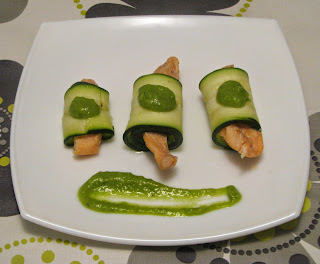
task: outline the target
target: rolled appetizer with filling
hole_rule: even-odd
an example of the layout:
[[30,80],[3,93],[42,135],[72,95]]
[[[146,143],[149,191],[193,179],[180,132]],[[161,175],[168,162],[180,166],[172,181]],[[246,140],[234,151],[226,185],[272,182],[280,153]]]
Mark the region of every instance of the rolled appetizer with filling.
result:
[[249,79],[247,72],[242,69],[234,67],[231,65],[212,72],[207,75],[200,81],[199,88],[203,96],[206,106],[211,128],[213,142],[219,146],[239,152],[242,158],[246,157],[251,158],[257,157],[263,152],[263,140],[261,128],[256,110],[254,105]]
[[179,60],[174,57],[170,57],[165,63],[157,68],[153,74],[144,75],[140,77],[134,82],[133,89],[130,118],[125,131],[123,135],[123,139],[126,145],[132,149],[138,151],[151,151],[154,155],[156,162],[161,170],[165,170],[174,167],[177,162],[177,157],[170,154],[170,150],[174,149],[180,146],[183,140],[182,131],[182,86],[179,80]]
[[96,154],[99,152],[101,141],[109,139],[114,136],[114,128],[112,124],[112,118],[109,111],[109,92],[106,90],[100,87],[92,79],[84,79],[80,82],[74,83],[66,92],[64,96],[64,114],[62,119],[64,142],[65,146],[74,146],[74,155],[89,155]]

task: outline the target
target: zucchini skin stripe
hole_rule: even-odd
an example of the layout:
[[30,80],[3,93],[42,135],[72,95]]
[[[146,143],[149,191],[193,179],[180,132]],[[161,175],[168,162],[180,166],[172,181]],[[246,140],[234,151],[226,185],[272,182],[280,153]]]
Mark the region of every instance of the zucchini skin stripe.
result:
[[150,77],[155,76],[164,77],[162,78],[168,79],[174,82],[175,82],[180,85],[180,86],[182,90],[182,85],[180,81],[179,80],[175,78],[165,74],[156,73],[153,73],[149,74],[143,75],[136,79],[136,80],[133,85],[134,86],[140,81],[146,77]]
[[123,140],[126,145],[130,148],[137,151],[149,151],[149,149],[147,148],[143,139],[143,133],[148,132],[152,132],[159,133],[167,135],[168,139],[168,146],[169,150],[172,150],[177,148],[181,145],[183,141],[183,137],[181,132],[177,129],[169,127],[153,125],[137,125],[127,129],[123,135]]
[[64,97],[66,97],[67,93],[75,87],[82,85],[88,86],[89,87],[91,86],[101,90],[103,92],[107,92],[109,95],[109,91],[97,85],[85,82],[83,82],[79,81],[81,82],[77,82],[72,85],[71,86],[65,93]]
[[102,140],[107,140],[113,137],[114,135],[114,131],[112,130],[106,129],[102,129],[100,130],[93,130],[89,131],[86,133],[81,134],[77,134],[71,135],[65,138],[64,140],[64,144],[67,146],[73,146],[74,144],[74,137],[79,136],[87,135],[92,134],[102,134]]
[[212,74],[219,74],[226,71],[238,71],[247,76],[248,79],[249,77],[248,73],[244,70],[240,68],[234,67],[230,67],[232,68],[223,68],[215,70],[207,74],[207,75],[203,77],[199,83],[199,87],[200,91],[202,89],[200,88],[203,82],[204,82],[212,76],[214,75]]

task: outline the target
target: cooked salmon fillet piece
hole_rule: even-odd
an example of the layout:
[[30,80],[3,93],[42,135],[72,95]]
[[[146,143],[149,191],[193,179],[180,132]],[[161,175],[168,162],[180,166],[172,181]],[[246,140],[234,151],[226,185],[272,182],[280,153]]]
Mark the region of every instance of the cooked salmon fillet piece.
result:
[[[247,157],[248,158],[254,158],[259,156],[262,152],[264,147],[262,134],[261,131],[256,130],[245,124],[240,123],[238,124],[232,124],[222,129],[218,134],[223,137],[226,142],[230,147],[238,152],[241,156],[241,158]],[[222,68],[233,68],[235,65],[229,65]]]
[[[74,137],[74,152],[73,150],[74,155],[84,156],[85,155],[91,155],[99,153],[100,146],[102,137],[102,134],[90,134],[86,135],[78,136]],[[82,82],[86,82],[92,84],[97,85],[97,84],[94,80],[90,79],[82,79]]]
[[88,135],[76,136],[74,139],[74,154],[77,155],[83,156],[84,155],[91,155],[99,153],[100,146],[101,142],[102,136],[101,134],[91,134],[93,135]]
[[81,82],[84,82],[96,85],[97,86],[99,85],[92,79],[82,79]]
[[[175,166],[177,162],[177,157],[170,154],[167,142],[167,136],[162,134],[151,132],[146,132],[143,134],[143,138],[147,147],[154,155],[156,161],[158,165],[161,170],[165,170],[171,168]],[[158,73],[167,75],[175,78],[179,81],[179,60],[175,57],[169,57],[165,63],[157,68],[153,73]]]
[[234,68],[234,64],[232,64],[230,65],[225,66],[222,68]]
[[161,170],[165,170],[171,168],[175,166],[177,162],[177,157],[170,154],[168,147],[167,140],[167,136],[162,134],[150,132],[146,132],[143,134],[143,138],[147,147],[154,155],[156,161],[158,165]]
[[179,79],[179,60],[175,57],[169,57],[165,63],[157,68],[154,72],[154,73],[158,73],[167,75],[176,78],[178,81]]
[[241,156],[243,159],[244,157],[251,158],[257,157],[261,154],[264,147],[263,142],[262,133],[259,131],[250,127],[250,126],[243,124],[232,124],[222,129],[219,133],[224,139],[232,149],[236,150]]

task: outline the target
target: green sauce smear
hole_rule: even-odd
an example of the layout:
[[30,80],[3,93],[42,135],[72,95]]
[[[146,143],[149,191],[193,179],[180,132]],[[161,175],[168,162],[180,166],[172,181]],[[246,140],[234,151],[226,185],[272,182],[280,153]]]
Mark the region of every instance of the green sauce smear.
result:
[[69,111],[71,116],[77,119],[85,119],[96,116],[100,113],[100,106],[96,103],[94,99],[90,99],[83,97],[75,97],[72,102],[70,106]]
[[249,94],[243,87],[240,83],[236,81],[231,80],[225,82],[219,87],[216,98],[218,102],[222,105],[229,107],[239,108],[244,106],[249,99]]
[[137,176],[128,172],[105,172],[99,172],[94,175],[79,188],[78,197],[83,206],[94,211],[105,213],[115,213],[179,217],[201,215],[211,211],[232,206],[241,200],[241,195],[237,189],[232,185],[223,188],[215,189],[183,189],[170,187],[142,176]]
[[159,85],[154,85],[148,84],[139,88],[138,96],[139,104],[146,109],[158,112],[164,112],[173,110],[176,106],[176,102],[175,95],[169,88]]

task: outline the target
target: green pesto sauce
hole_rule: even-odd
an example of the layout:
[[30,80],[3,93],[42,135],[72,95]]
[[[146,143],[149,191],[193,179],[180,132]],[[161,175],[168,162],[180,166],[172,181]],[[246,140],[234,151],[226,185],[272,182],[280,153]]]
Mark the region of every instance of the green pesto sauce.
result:
[[175,95],[169,88],[159,85],[154,85],[148,84],[139,88],[138,97],[139,103],[142,107],[147,109],[150,110],[158,112],[164,112],[173,110],[176,106],[176,100]]
[[96,116],[100,113],[100,106],[96,103],[94,99],[90,99],[83,97],[75,97],[72,102],[70,106],[69,111],[71,116],[77,119],[85,119]]
[[183,189],[170,187],[149,179],[126,172],[98,172],[79,188],[78,197],[83,206],[92,210],[105,213],[115,213],[149,215],[168,216],[176,217],[201,215],[214,210],[232,206],[241,200],[241,195],[237,189],[232,185],[224,188],[214,189]]
[[239,108],[244,106],[249,99],[249,93],[244,89],[240,83],[236,81],[231,80],[225,82],[219,87],[216,99],[217,99],[218,103],[225,106],[230,107]]

